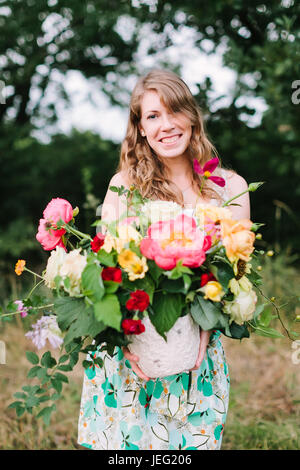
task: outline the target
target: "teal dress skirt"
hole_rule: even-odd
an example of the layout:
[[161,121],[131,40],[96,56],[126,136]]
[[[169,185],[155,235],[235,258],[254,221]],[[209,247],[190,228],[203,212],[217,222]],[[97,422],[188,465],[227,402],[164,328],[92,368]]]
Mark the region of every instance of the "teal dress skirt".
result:
[[92,366],[84,371],[84,375],[78,427],[78,443],[90,449],[101,450],[216,450],[221,448],[222,438],[228,409],[229,395],[229,378],[228,369],[220,337],[221,333],[217,330],[212,333],[205,357],[199,369],[194,371],[146,381],[142,380],[132,371],[129,361],[125,359],[121,349],[116,348],[112,357],[106,353],[98,353],[104,361],[104,367]]

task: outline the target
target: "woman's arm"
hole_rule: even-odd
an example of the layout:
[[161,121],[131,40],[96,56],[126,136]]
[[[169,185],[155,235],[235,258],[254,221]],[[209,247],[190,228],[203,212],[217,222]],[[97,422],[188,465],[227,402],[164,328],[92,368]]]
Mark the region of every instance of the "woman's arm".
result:
[[[115,220],[118,220],[122,214],[126,211],[126,200],[125,196],[121,197],[118,196],[118,193],[112,191],[108,188],[107,192],[104,199],[101,210],[101,218],[104,222],[109,223]],[[112,178],[109,183],[109,187],[112,186],[118,186],[116,187],[124,186],[127,190],[129,186],[121,172],[115,174]]]
[[[227,171],[228,175],[226,178],[227,188],[228,195],[229,199],[247,190],[248,185],[244,178],[236,173],[231,171]],[[233,206],[235,205],[228,206],[232,213],[233,219],[237,220],[241,219],[246,218],[250,219],[250,203],[249,192],[248,192],[231,202],[238,204],[240,206]]]

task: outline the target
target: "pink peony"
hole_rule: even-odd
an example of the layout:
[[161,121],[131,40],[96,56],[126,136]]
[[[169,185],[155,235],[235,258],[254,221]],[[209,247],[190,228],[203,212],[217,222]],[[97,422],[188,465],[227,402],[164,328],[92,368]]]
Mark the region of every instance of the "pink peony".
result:
[[38,232],[36,238],[41,244],[45,250],[52,250],[58,246],[64,247],[61,237],[66,233],[66,229],[56,229],[56,225],[59,220],[63,220],[67,224],[73,217],[73,210],[71,204],[67,200],[60,198],[55,198],[50,201],[46,207],[43,213],[43,219],[40,219],[39,223]]
[[203,233],[196,225],[194,218],[181,214],[174,219],[156,222],[149,227],[147,233],[147,237],[141,241],[140,246],[141,253],[147,258],[155,261],[157,265],[163,269],[172,269],[176,266],[177,261],[181,260],[183,265],[192,268],[200,267],[205,260],[205,253],[211,246],[211,238]]

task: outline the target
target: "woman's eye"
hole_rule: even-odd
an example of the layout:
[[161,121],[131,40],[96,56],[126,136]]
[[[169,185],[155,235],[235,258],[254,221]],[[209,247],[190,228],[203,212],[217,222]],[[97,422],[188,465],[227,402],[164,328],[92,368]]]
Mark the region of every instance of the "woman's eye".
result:
[[156,117],[156,115],[154,114],[150,115],[146,118],[148,119],[151,119]]

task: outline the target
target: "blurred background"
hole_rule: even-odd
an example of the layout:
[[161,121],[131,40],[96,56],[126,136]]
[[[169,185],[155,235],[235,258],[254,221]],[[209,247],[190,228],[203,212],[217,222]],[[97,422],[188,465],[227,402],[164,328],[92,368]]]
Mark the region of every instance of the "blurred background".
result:
[[[1,196],[0,225],[0,300],[3,313],[8,302],[25,297],[33,281],[26,272],[19,280],[13,269],[18,258],[26,259],[29,267],[37,272],[42,270],[48,257],[35,238],[38,222],[47,203],[54,197],[65,198],[81,209],[76,220],[79,229],[93,234],[96,209],[103,200],[108,184],[118,164],[121,141],[125,135],[130,94],[138,76],[155,67],[172,69],[185,80],[203,110],[207,132],[225,166],[233,168],[249,182],[264,181],[264,185],[251,196],[251,217],[253,221],[267,224],[261,229],[262,239],[256,243],[263,251],[273,250],[273,257],[263,257],[262,268],[266,294],[276,297],[285,325],[298,332],[300,269],[299,259],[300,201],[300,3],[292,0],[251,1],[231,0],[197,1],[183,0],[0,0],[0,174]],[[268,339],[254,336],[241,342],[224,340],[231,378],[231,394],[230,409],[223,439],[223,449],[299,449],[300,345],[286,338]],[[25,357],[25,350],[35,350],[24,334],[30,326],[27,319],[0,322],[0,339],[6,343],[6,365],[0,365],[0,449],[69,449],[80,448],[76,442],[79,406],[83,374],[80,363],[70,375],[65,394],[49,427],[31,416],[15,417],[14,410],[7,410],[13,394],[23,385],[30,366]],[[280,330],[280,323],[273,324]]]

